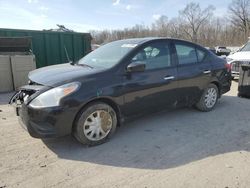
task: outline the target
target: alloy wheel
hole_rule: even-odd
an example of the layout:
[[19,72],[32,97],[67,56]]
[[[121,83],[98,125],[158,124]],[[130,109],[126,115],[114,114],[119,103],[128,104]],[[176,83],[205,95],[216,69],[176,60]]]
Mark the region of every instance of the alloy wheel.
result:
[[217,94],[218,96],[216,89],[214,88],[209,88],[207,91],[206,95],[205,96],[205,104],[207,108],[211,108],[216,104],[217,98]]

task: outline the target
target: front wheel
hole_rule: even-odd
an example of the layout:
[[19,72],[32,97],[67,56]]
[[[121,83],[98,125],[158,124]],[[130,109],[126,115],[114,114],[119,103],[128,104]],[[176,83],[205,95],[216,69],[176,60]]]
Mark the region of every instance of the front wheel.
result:
[[219,96],[219,91],[217,86],[213,84],[209,84],[209,85],[204,91],[199,102],[196,105],[197,109],[204,112],[207,112],[212,110],[216,104],[218,100]]
[[117,118],[116,113],[112,107],[104,103],[95,103],[91,104],[80,112],[77,118],[75,127],[74,131],[74,135],[79,142],[85,145],[91,146],[100,144],[105,142],[109,138],[110,138],[115,131],[117,126]]

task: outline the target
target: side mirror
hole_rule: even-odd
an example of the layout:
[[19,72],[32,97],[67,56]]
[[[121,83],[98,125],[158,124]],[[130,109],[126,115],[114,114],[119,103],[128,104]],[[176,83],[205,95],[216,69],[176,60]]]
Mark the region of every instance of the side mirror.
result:
[[145,71],[145,67],[146,67],[145,63],[141,62],[137,61],[139,62],[134,62],[128,65],[127,68],[127,72],[144,72]]

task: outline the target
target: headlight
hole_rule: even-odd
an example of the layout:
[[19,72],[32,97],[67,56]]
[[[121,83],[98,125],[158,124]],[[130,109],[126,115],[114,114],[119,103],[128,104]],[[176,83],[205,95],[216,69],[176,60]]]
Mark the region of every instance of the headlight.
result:
[[61,99],[68,95],[77,91],[80,86],[80,83],[78,82],[74,82],[72,83],[66,84],[49,90],[43,93],[37,97],[33,100],[31,102],[29,105],[30,106],[33,108],[43,108],[59,106],[60,102]]

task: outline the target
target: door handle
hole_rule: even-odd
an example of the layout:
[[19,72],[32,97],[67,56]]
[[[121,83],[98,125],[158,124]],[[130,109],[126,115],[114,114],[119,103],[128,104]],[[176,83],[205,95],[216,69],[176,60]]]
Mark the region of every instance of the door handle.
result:
[[165,79],[163,80],[172,80],[176,78],[173,76],[167,76],[163,78]]
[[211,70],[206,70],[202,73],[206,74],[210,74],[211,72]]

